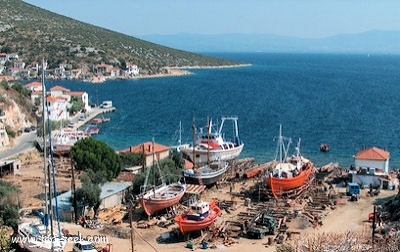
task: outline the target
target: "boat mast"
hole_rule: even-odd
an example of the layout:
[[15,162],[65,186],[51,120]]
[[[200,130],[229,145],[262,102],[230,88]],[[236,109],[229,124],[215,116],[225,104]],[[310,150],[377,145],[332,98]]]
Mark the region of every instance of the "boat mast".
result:
[[195,152],[196,138],[196,125],[194,117],[193,118],[192,129],[192,133],[193,149],[193,161],[192,159],[193,163],[193,168],[195,171],[196,167],[196,156]]
[[211,128],[212,128],[211,126],[212,120],[208,119],[210,118],[208,116],[207,123],[207,163],[210,168],[210,136]]
[[44,183],[45,205],[45,217],[44,222],[46,229],[45,234],[48,235],[48,221],[49,209],[48,194],[48,190],[47,188],[49,185],[47,177],[47,154],[46,133],[46,109],[45,111],[46,105],[46,92],[44,78],[45,73],[44,68],[44,57],[42,60],[42,114],[42,121],[43,125],[42,129],[43,129],[42,135],[43,139],[43,149],[44,179]]
[[[282,162],[287,159],[287,154],[289,147],[291,143],[291,138],[287,138],[282,136],[282,124],[280,124],[279,136],[278,139],[277,150],[275,159],[276,161],[278,157],[277,157],[279,153],[279,162],[283,163]],[[284,140],[286,140],[288,141],[287,146],[285,146]]]

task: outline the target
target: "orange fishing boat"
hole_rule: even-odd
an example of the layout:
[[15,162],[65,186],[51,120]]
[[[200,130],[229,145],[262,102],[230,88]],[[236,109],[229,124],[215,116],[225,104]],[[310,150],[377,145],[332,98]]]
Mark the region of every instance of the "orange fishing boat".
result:
[[216,219],[221,213],[221,209],[217,206],[217,202],[214,200],[210,202],[198,202],[191,205],[189,211],[181,215],[176,216],[174,219],[179,228],[182,233],[186,233],[199,230],[203,230],[213,224]]
[[[275,198],[277,198],[292,191],[302,187],[307,184],[308,180],[314,169],[314,164],[309,160],[305,158],[300,155],[300,139],[296,148],[296,155],[287,158],[287,151],[291,142],[291,138],[284,138],[282,135],[282,128],[280,125],[280,132],[278,144],[279,156],[280,157],[277,161],[276,166],[267,174],[265,179],[266,185],[269,190]],[[287,146],[285,146],[284,141],[288,140]]]

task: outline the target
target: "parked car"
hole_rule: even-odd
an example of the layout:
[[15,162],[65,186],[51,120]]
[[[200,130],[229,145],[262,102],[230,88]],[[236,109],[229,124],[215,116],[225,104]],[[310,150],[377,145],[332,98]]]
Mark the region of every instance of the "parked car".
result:
[[31,127],[26,127],[25,129],[24,127],[24,132],[28,133],[32,131]]
[[87,241],[79,241],[73,245],[73,252],[98,252],[92,243]]

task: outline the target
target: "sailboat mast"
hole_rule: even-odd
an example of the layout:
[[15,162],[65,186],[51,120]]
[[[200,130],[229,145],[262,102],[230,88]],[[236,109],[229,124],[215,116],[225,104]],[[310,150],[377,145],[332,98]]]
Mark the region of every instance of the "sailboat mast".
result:
[[193,167],[195,170],[196,166],[196,156],[195,152],[196,138],[196,125],[195,120],[193,117],[192,130],[193,132],[192,133],[193,149],[193,156],[192,154],[193,158]]
[[211,122],[208,116],[207,123],[207,163],[210,167],[210,136],[211,126]]
[[47,219],[49,214],[48,197],[47,187],[49,184],[48,185],[47,174],[47,154],[46,133],[46,109],[45,111],[46,105],[46,92],[44,80],[45,71],[44,70],[44,59],[42,59],[42,111],[42,121],[43,125],[42,129],[43,129],[42,135],[43,139],[43,159],[44,169],[43,167],[44,175],[44,184],[45,204],[45,218],[44,223],[46,227],[46,237],[48,234],[48,230]]

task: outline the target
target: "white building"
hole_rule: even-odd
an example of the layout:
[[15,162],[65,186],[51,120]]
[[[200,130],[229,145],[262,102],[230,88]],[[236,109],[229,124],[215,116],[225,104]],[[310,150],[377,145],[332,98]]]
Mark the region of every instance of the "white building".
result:
[[392,188],[393,185],[398,183],[392,180],[389,176],[389,164],[390,154],[388,151],[380,149],[376,147],[371,147],[373,148],[364,149],[358,152],[355,156],[355,167],[351,168],[350,172],[352,175],[352,182],[357,183],[363,186],[368,187],[372,185],[374,187],[378,187],[382,189]]

